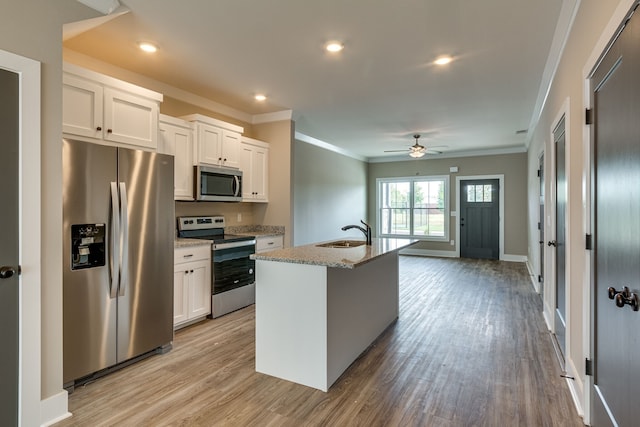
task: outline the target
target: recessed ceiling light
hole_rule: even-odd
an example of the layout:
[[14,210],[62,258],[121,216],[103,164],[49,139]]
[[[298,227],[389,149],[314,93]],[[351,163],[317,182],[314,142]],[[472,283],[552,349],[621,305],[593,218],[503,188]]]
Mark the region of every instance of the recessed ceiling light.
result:
[[437,65],[446,65],[452,62],[453,58],[449,56],[440,56],[433,62]]
[[157,46],[151,43],[147,42],[139,42],[138,45],[140,49],[148,53],[155,53],[157,50]]
[[261,102],[266,100],[266,95],[262,94],[256,94],[254,97],[255,100]]
[[344,45],[340,42],[336,41],[331,41],[325,45],[325,48],[328,52],[335,53],[339,52],[344,49]]

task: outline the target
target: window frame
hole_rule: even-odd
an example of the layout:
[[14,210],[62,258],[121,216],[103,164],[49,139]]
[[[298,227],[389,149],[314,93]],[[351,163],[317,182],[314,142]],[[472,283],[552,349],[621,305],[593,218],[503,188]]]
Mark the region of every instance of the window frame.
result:
[[[376,178],[376,221],[377,235],[382,238],[410,238],[428,241],[433,241],[440,242],[449,241],[450,229],[450,217],[451,213],[450,204],[450,175],[429,175],[427,176],[393,177],[381,178]],[[416,182],[431,182],[434,181],[442,181],[444,185],[444,236],[429,236],[412,234],[414,230],[414,187]],[[383,207],[381,206],[383,185],[388,183],[409,183],[410,187],[410,204],[409,208],[410,234],[382,234],[381,214]]]

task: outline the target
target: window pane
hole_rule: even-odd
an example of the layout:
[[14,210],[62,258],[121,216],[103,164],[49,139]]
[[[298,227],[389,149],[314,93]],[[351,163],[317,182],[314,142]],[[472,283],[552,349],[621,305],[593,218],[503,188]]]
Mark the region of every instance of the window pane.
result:
[[475,186],[473,185],[467,185],[466,190],[467,188],[467,202],[475,202]]
[[488,184],[490,185],[484,185],[484,196],[483,201],[486,202],[492,202],[492,185]]
[[474,186],[475,190],[475,201],[478,202],[482,202],[483,200],[483,186],[481,185],[476,185]]
[[381,211],[381,234],[395,234],[410,235],[409,207],[410,195],[410,182],[387,182],[381,184],[381,198],[382,202]]

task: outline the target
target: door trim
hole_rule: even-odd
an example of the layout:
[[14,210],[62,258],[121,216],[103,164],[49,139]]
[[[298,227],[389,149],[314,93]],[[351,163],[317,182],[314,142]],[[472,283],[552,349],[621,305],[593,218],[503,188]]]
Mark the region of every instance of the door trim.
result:
[[[583,83],[583,95],[582,99],[583,111],[593,107],[593,95],[591,91],[590,80],[600,61],[607,51],[619,29],[637,0],[620,0],[618,5],[610,19],[600,35],[582,69]],[[595,277],[593,251],[583,256],[583,300],[582,333],[584,358],[592,360],[595,353],[595,343],[594,339],[595,327],[593,314],[595,299],[593,293],[593,289]],[[592,198],[593,190],[593,181],[592,166],[594,161],[593,150],[595,141],[593,132],[589,125],[583,125],[583,139],[582,180],[583,184],[582,199],[582,214],[585,233],[592,234],[594,227],[594,207]],[[583,418],[585,425],[590,425],[592,417],[594,394],[593,396],[594,377],[580,375],[580,379],[584,379],[581,389],[577,389],[574,400],[579,414],[583,411]]]
[[19,261],[22,268],[22,273],[19,280],[19,387],[18,418],[20,425],[40,425],[41,373],[41,268],[40,260],[41,246],[41,183],[40,145],[41,131],[41,77],[40,62],[0,50],[0,67],[19,75],[20,106],[19,141],[19,206],[20,228]]
[[[556,213],[557,209],[556,198],[557,173],[556,166],[556,156],[554,131],[564,116],[565,123],[565,147],[569,147],[571,139],[570,130],[570,98],[567,97],[555,117],[549,130],[549,142],[550,146],[549,153],[549,185],[545,201],[547,215],[545,227],[545,235],[548,241],[557,240],[556,231]],[[574,376],[576,370],[572,368],[570,345],[570,322],[571,312],[570,308],[571,292],[570,280],[571,274],[571,249],[570,238],[571,234],[570,223],[571,211],[570,170],[568,166],[570,162],[571,150],[565,148],[565,172],[567,179],[567,201],[565,209],[565,222],[564,226],[566,239],[565,254],[566,263],[565,268],[565,297],[567,303],[565,309],[565,325],[566,329],[565,342],[565,368],[568,374]],[[543,313],[547,325],[551,332],[555,333],[556,329],[555,321],[556,289],[557,285],[556,280],[556,251],[549,250],[547,245],[545,259],[546,263],[544,296]]]
[[460,223],[459,219],[460,203],[460,189],[461,181],[466,180],[474,180],[497,179],[499,180],[499,232],[499,260],[505,260],[504,243],[504,174],[497,174],[495,175],[484,175],[462,176],[456,176],[456,188],[455,193],[456,207],[455,212],[451,212],[451,216],[455,217],[456,236],[455,249],[456,257],[460,258]]

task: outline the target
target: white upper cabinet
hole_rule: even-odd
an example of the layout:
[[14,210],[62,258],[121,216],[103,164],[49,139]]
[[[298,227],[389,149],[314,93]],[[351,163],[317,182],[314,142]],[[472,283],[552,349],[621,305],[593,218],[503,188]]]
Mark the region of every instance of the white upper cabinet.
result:
[[241,135],[244,130],[242,127],[198,114],[180,117],[195,124],[195,151],[197,154],[197,163],[207,165],[240,168],[240,141]]
[[193,200],[194,155],[193,148],[193,128],[191,123],[183,120],[161,114],[159,128],[160,134],[158,146],[158,151],[167,154],[174,155],[174,182],[175,200],[185,200],[189,201]]
[[158,144],[158,127],[159,105],[163,98],[161,94],[97,73],[69,64],[64,64],[63,83],[63,130],[65,134],[78,136],[84,139],[113,143],[115,145],[122,145],[156,151]]
[[256,202],[268,202],[269,143],[245,137],[242,137],[240,148],[240,168],[243,173],[243,192],[242,190],[243,201]]

